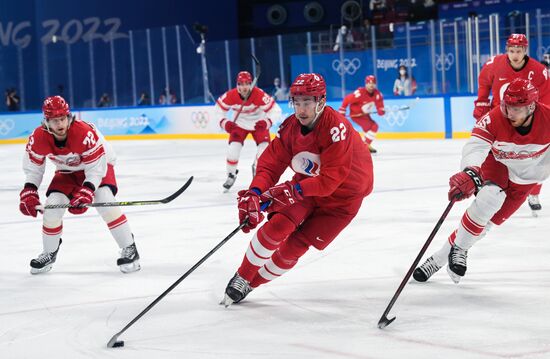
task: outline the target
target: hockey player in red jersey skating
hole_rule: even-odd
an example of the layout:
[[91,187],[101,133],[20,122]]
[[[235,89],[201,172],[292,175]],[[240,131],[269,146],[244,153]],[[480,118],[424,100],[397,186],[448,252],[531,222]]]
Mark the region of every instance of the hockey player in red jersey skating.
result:
[[428,258],[426,262],[416,269],[413,275],[417,281],[423,282],[448,262],[447,271],[456,284],[465,273],[467,266],[466,262],[468,250],[478,241],[485,236],[492,225],[499,225],[506,221],[522,204],[534,186],[550,176],[550,107],[538,101],[539,93],[536,87],[526,79],[515,79],[505,90],[499,107],[493,109],[476,123],[471,137],[462,152],[461,171],[450,178],[449,200],[462,200],[476,193],[476,197],[464,214],[458,227],[450,236],[441,249]]
[[[548,70],[544,65],[527,55],[528,40],[524,34],[511,34],[507,40],[506,45],[506,54],[497,55],[488,60],[481,70],[478,81],[479,85],[478,92],[478,97],[476,101],[473,115],[476,120],[479,120],[493,108],[498,107],[501,101],[502,95],[513,79],[520,78],[529,80],[534,86],[538,88],[540,96],[539,102],[550,105],[550,80],[548,77]],[[532,192],[528,197],[528,203],[534,214],[542,208],[538,196],[541,189],[541,183],[533,188]],[[492,100],[489,102],[489,94],[492,93]]]
[[365,86],[359,88],[345,97],[339,110],[341,114],[345,115],[347,106],[351,107],[349,117],[361,127],[364,132],[364,137],[371,153],[375,153],[378,151],[371,146],[379,127],[377,123],[369,116],[376,110],[379,116],[383,116],[385,113],[383,98],[383,96],[380,91],[376,89],[376,79],[374,75],[370,75],[365,78]]
[[[223,185],[226,192],[234,185],[238,171],[238,163],[241,151],[246,137],[251,133],[257,145],[257,154],[252,167],[253,175],[255,171],[257,160],[268,145],[270,141],[270,135],[269,130],[273,123],[279,120],[282,111],[279,105],[275,102],[273,98],[257,87],[252,88],[252,77],[249,72],[243,71],[237,75],[237,87],[228,91],[218,98],[216,102],[216,107],[220,117],[220,127],[230,134],[229,145],[227,150],[226,165],[228,178]],[[232,109],[234,112],[235,120],[231,120],[227,118],[227,112]]]
[[[94,202],[114,202],[117,191],[117,185],[114,170],[115,154],[100,132],[86,122],[75,120],[66,101],[60,96],[53,96],[45,99],[42,107],[44,118],[41,126],[35,129],[29,138],[26,148],[23,165],[26,178],[24,187],[20,194],[20,210],[24,215],[36,217],[39,209],[35,208],[41,205],[38,189],[42,181],[46,165],[46,158],[50,159],[56,167],[56,172],[46,192],[46,205],[70,204],[69,212],[75,215],[83,214],[88,210],[84,205]],[[139,257],[130,227],[125,216],[118,207],[96,207],[97,211],[106,223],[111,233],[121,250],[121,254],[117,264],[122,272],[126,273],[140,270]],[[65,209],[43,209],[43,227],[42,232],[43,252],[36,258],[30,261],[32,275],[49,271],[56,260],[60,245]]]
[[[311,246],[319,250],[326,248],[357,214],[364,198],[372,191],[373,183],[372,159],[367,147],[349,121],[326,104],[326,85],[322,76],[312,73],[298,75],[290,88],[290,98],[295,112],[283,122],[276,137],[259,159],[257,171],[248,190],[238,192],[239,219],[242,224],[248,218],[248,223],[242,230],[247,233],[261,223],[264,217],[260,207],[262,203],[267,203],[268,221],[257,230],[250,243],[243,260],[237,272],[227,285],[224,302],[227,305],[240,302],[251,290],[280,276],[292,268]],[[277,184],[281,175],[289,166],[295,173],[292,180]]]

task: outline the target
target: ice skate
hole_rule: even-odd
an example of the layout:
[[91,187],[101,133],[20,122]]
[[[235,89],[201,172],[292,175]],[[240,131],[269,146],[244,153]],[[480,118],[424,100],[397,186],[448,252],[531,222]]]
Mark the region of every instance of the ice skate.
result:
[[431,256],[420,266],[416,268],[413,274],[414,279],[419,282],[425,282],[435,273],[442,268],[434,260],[433,256]]
[[236,170],[235,174],[229,173],[228,172],[228,176],[224,184],[223,185],[224,189],[224,193],[229,191],[229,190],[234,184],[235,183],[238,172],[238,170]]
[[31,268],[30,273],[34,275],[48,272],[51,270],[52,266],[56,261],[56,257],[60,246],[62,242],[60,238],[58,248],[53,252],[44,252],[40,254],[37,258],[31,260],[30,263]]
[[237,273],[233,277],[229,282],[226,288],[224,298],[220,304],[223,304],[226,308],[234,303],[238,303],[244,299],[253,289],[248,282]]
[[448,264],[447,271],[452,280],[457,284],[459,283],[460,279],[464,276],[467,269],[467,251],[453,244],[449,253],[448,260]]
[[538,217],[538,213],[542,208],[542,207],[540,203],[538,195],[528,195],[528,204],[532,212],[533,217]]
[[131,245],[126,247],[121,250],[121,256],[117,260],[117,264],[119,268],[122,273],[129,273],[137,271],[141,269],[139,261],[140,257],[134,242]]

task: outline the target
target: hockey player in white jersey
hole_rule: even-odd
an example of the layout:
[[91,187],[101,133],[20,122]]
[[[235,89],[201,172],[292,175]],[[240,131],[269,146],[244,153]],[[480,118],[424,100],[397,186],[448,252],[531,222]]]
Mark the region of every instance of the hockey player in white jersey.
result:
[[[245,138],[251,134],[257,145],[257,153],[252,168],[254,176],[257,160],[270,142],[270,128],[274,122],[280,119],[282,111],[280,107],[273,98],[257,87],[252,87],[252,77],[249,72],[241,71],[237,76],[237,87],[228,91],[217,99],[216,106],[220,120],[220,127],[229,134],[229,144],[226,157],[227,179],[223,186],[226,192],[234,185],[238,171],[238,162]],[[228,110],[234,110],[234,120],[227,119]]]
[[505,91],[500,106],[493,109],[477,122],[472,132],[472,136],[462,151],[461,171],[450,178],[449,200],[461,200],[476,194],[475,198],[462,217],[458,229],[451,234],[440,250],[435,253],[416,269],[413,276],[417,281],[424,282],[448,262],[447,272],[456,284],[466,273],[468,250],[487,233],[491,226],[503,224],[522,204],[533,187],[550,176],[550,107],[538,101],[539,96],[538,91],[527,79],[514,79]]
[[[89,209],[86,205],[95,201],[102,202],[114,202],[118,188],[114,168],[116,156],[109,144],[95,127],[83,121],[75,120],[70,111],[69,105],[60,95],[46,98],[42,108],[44,117],[42,125],[35,129],[29,138],[23,163],[23,169],[26,175],[24,187],[20,194],[19,210],[25,215],[36,217],[41,205],[38,189],[42,182],[45,171],[47,158],[55,165],[56,171],[46,191],[46,205],[71,205],[68,210],[71,214],[78,215],[85,213]],[[121,250],[121,256],[116,261],[123,274],[140,270],[139,256],[129,223],[119,207],[96,207],[97,211],[105,222],[111,234]],[[42,232],[43,251],[37,258],[30,260],[31,274],[48,272],[56,261],[57,256],[62,239],[64,208],[44,209]]]

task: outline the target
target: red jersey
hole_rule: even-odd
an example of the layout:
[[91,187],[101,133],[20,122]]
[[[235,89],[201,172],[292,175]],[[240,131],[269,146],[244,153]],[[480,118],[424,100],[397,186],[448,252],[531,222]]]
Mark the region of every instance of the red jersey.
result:
[[538,102],[533,117],[530,132],[522,136],[511,124],[499,108],[495,108],[477,122],[472,132],[472,136],[464,148],[461,168],[472,166],[481,166],[490,150],[497,161],[503,163],[508,169],[510,180],[517,184],[530,184],[542,182],[550,176],[550,106]]
[[512,67],[506,54],[501,54],[495,56],[488,60],[482,68],[479,77],[478,98],[476,102],[489,103],[489,93],[492,92],[491,108],[499,106],[504,92],[513,79],[520,78],[530,80],[533,85],[539,90],[540,102],[550,105],[550,81],[547,68],[539,62],[526,56],[526,60],[524,65],[520,70],[516,70]]
[[327,201],[341,202],[353,198],[364,197],[372,191],[373,183],[373,167],[371,155],[366,145],[347,119],[327,105],[312,130],[308,130],[300,124],[295,115],[289,116],[281,125],[277,136],[266,149],[259,159],[256,175],[251,184],[250,188],[256,187],[262,192],[275,185],[288,166],[295,172],[293,180],[299,183],[305,196],[326,197]]
[[385,114],[384,107],[383,96],[379,90],[374,89],[372,93],[368,92],[365,87],[360,87],[356,90],[345,97],[339,111],[341,114],[345,115],[347,106],[350,106],[350,117],[352,118],[367,116],[376,109],[378,115],[382,116]]
[[74,120],[68,129],[66,142],[57,142],[52,134],[42,126],[35,129],[29,138],[26,148],[26,154],[24,158],[23,168],[26,175],[26,182],[40,187],[45,169],[46,158],[50,159],[55,165],[57,171],[69,172],[84,171],[85,175],[85,181],[92,183],[97,189],[107,171],[107,164],[114,164],[115,160],[114,152],[101,133],[91,124],[78,120]]
[[[251,131],[255,129],[256,122],[263,119],[267,119],[271,124],[280,119],[282,111],[279,105],[275,102],[273,98],[257,87],[254,87],[249,97],[243,106],[236,123],[241,128]],[[235,88],[228,91],[218,98],[216,102],[216,108],[221,120],[226,117],[228,111],[233,110],[235,114],[240,110],[243,99]]]

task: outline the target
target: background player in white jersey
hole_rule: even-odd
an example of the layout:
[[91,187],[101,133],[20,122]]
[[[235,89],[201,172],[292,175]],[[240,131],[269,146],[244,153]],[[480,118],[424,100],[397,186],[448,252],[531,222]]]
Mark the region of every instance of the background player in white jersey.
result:
[[475,193],[476,197],[464,214],[458,227],[450,236],[441,249],[415,270],[413,276],[417,281],[424,282],[448,261],[447,271],[456,284],[465,273],[467,266],[466,262],[468,250],[485,235],[492,225],[500,225],[510,217],[521,205],[534,186],[550,176],[550,107],[538,101],[538,90],[527,80],[518,78],[512,81],[505,91],[499,108],[494,108],[477,122],[472,132],[472,136],[463,149],[461,165],[462,170],[450,178],[449,200],[467,198]]
[[[56,165],[56,172],[46,192],[46,205],[70,204],[69,212],[78,215],[88,211],[85,205],[94,202],[114,202],[117,186],[114,170],[115,154],[100,132],[86,122],[75,120],[66,101],[60,95],[46,98],[42,107],[44,118],[41,126],[34,130],[27,143],[23,166],[26,177],[24,188],[20,194],[20,211],[25,215],[36,217],[38,212],[36,207],[41,205],[38,189],[42,181],[46,165],[46,157]],[[96,207],[97,211],[102,217],[121,250],[121,254],[117,264],[122,272],[126,273],[140,270],[139,256],[130,227],[125,216],[118,207]],[[65,209],[43,209],[43,252],[30,262],[32,275],[49,271],[56,260],[60,245]]]
[[[530,81],[534,86],[538,88],[540,96],[539,102],[550,105],[550,80],[548,76],[548,71],[545,66],[527,55],[528,40],[524,34],[513,34],[508,37],[506,44],[506,53],[497,55],[489,59],[480,71],[479,78],[478,97],[475,102],[475,108],[473,114],[476,120],[479,120],[492,109],[500,105],[502,95],[511,82],[517,78],[522,78]],[[541,183],[533,188],[532,192],[528,197],[528,203],[534,215],[542,208],[538,196],[541,189]],[[489,102],[489,94],[492,93],[492,98]]]
[[[238,171],[238,162],[245,138],[251,133],[257,145],[257,154],[252,167],[253,175],[255,171],[257,160],[270,142],[270,136],[269,129],[272,125],[274,121],[278,121],[281,116],[282,110],[273,98],[257,87],[252,88],[252,77],[249,72],[243,71],[237,75],[237,87],[228,91],[218,98],[216,102],[216,108],[221,119],[220,124],[221,128],[229,133],[229,145],[227,150],[226,165],[228,177],[223,186],[227,192],[235,182]],[[234,113],[234,119],[233,121],[226,118],[227,112],[232,109]]]

